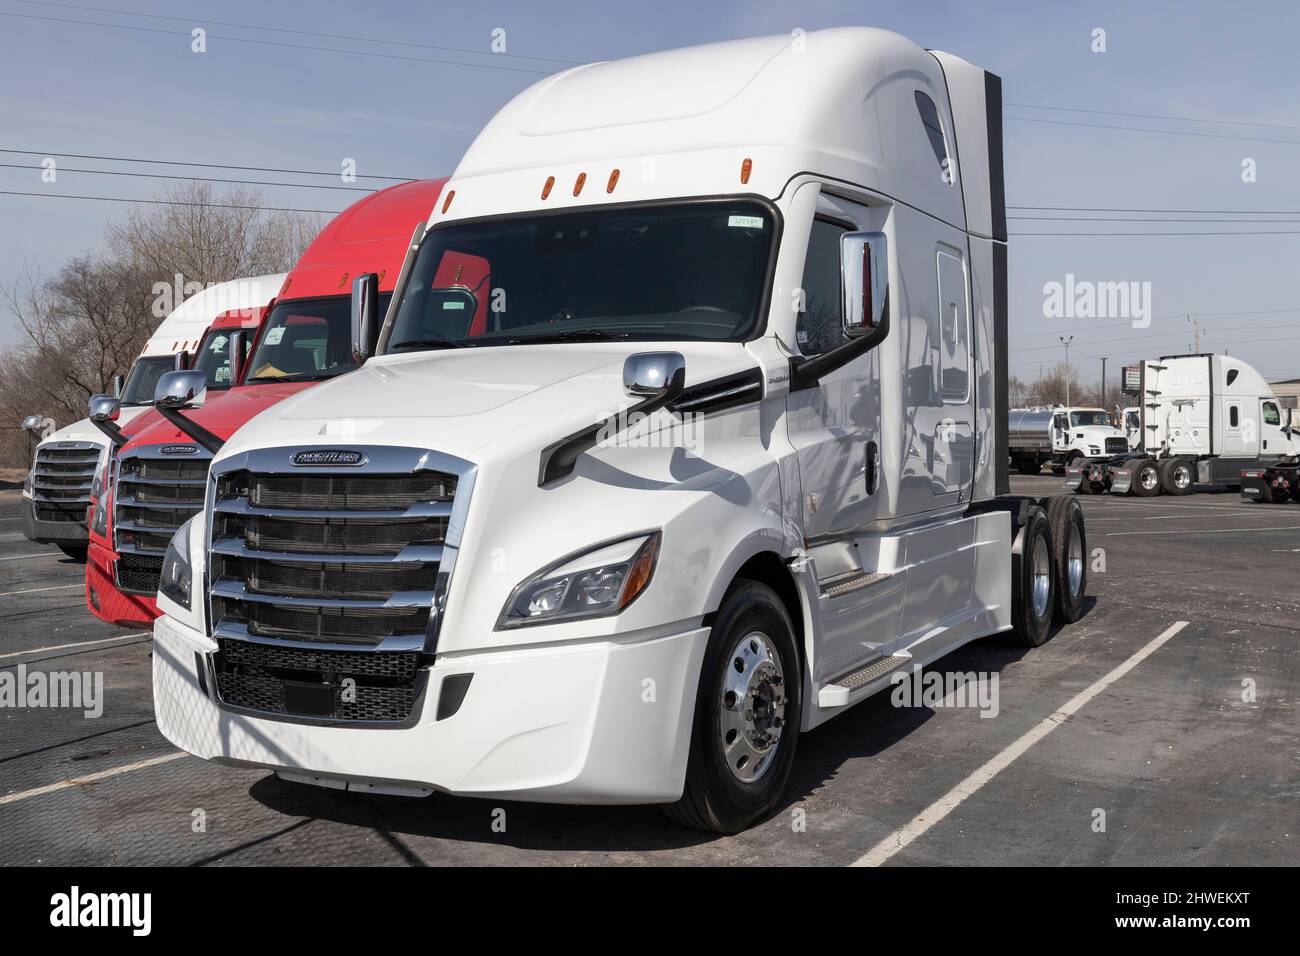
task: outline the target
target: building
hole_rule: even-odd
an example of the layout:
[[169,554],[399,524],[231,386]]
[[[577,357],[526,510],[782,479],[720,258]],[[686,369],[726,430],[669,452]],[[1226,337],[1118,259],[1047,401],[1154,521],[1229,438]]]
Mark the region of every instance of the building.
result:
[[1281,401],[1282,406],[1288,408],[1300,408],[1300,377],[1287,380],[1270,383],[1274,393]]

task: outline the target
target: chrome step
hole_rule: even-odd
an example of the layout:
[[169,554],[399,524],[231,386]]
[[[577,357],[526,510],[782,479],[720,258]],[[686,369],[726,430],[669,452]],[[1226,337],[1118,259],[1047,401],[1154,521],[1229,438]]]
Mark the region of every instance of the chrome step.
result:
[[818,704],[822,707],[836,707],[848,705],[850,694],[910,664],[913,660],[910,654],[897,654],[887,657],[878,658],[858,670],[847,673],[821,686],[818,693]]
[[835,598],[864,589],[892,578],[893,572],[875,572],[855,571],[829,578],[824,582],[819,582],[821,597],[826,598]]

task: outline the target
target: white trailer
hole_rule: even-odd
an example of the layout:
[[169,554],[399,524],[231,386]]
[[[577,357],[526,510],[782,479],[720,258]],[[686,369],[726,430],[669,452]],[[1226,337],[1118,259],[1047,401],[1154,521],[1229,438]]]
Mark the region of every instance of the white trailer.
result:
[[[176,532],[165,562],[154,634],[154,698],[159,729],[182,750],[223,764],[272,768],[289,779],[353,790],[416,794],[438,791],[550,802],[666,804],[673,819],[705,830],[738,831],[777,806],[801,734],[972,640],[999,633],[1031,646],[1082,613],[1087,564],[1083,511],[1071,495],[1037,501],[1007,496],[1007,267],[999,78],[885,30],[836,29],[713,44],[577,68],[539,82],[503,108],[472,144],[415,243],[376,344],[372,277],[359,277],[354,299],[360,369],[275,405],[245,426],[214,456],[205,510]],[[195,385],[176,372],[161,382],[162,402],[183,410]]]
[[1300,441],[1290,427],[1289,410],[1284,410],[1265,379],[1250,364],[1226,355],[1200,354],[1163,357],[1141,362],[1140,444],[1134,453],[1109,459],[1082,462],[1068,471],[1066,486],[1082,493],[1115,492],[1143,496],[1188,494],[1196,483],[1241,487],[1243,470],[1265,468],[1299,452]]
[[1064,473],[1068,467],[1087,457],[1101,457],[1125,453],[1130,448],[1125,433],[1111,424],[1109,414],[1101,408],[1056,406],[1051,408],[1012,409],[1010,413],[1008,446],[1011,462],[1021,474],[1038,475],[1044,464],[1049,464],[1059,473]]
[[[88,548],[87,511],[96,474],[106,460],[113,439],[87,417],[60,429],[51,420],[31,415],[23,421],[23,427],[39,438],[22,495],[22,531],[28,539],[41,543],[53,543],[70,556],[83,561]],[[155,388],[163,373],[188,366],[190,356],[196,352],[210,323],[220,312],[264,306],[278,291],[286,275],[274,274],[214,284],[186,299],[162,320],[125,376],[114,384],[121,403],[113,424],[119,430],[152,407]]]

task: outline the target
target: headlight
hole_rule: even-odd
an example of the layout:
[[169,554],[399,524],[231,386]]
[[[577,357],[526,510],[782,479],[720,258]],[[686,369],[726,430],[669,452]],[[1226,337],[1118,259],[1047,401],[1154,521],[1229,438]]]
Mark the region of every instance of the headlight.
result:
[[191,606],[190,529],[194,519],[192,518],[181,525],[174,534],[167,548],[163,559],[158,592],[188,610]]
[[653,575],[661,540],[661,532],[654,532],[612,542],[565,559],[543,570],[517,587],[512,594],[497,623],[497,629],[619,614],[646,589]]

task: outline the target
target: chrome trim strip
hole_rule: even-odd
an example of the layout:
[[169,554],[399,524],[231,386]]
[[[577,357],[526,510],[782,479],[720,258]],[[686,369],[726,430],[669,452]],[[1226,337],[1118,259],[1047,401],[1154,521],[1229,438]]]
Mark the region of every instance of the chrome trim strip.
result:
[[391,520],[449,517],[452,510],[452,501],[417,503],[403,511],[389,510],[350,510],[304,509],[252,506],[246,498],[222,498],[215,503],[214,511],[226,514],[281,518],[322,519],[358,519]]
[[244,625],[236,623],[223,623],[216,628],[213,637],[239,640],[274,647],[313,651],[342,651],[362,653],[381,652],[423,652],[424,638],[420,635],[402,635],[385,637],[374,643],[354,642],[306,641],[251,634]]
[[286,596],[249,591],[241,581],[222,579],[211,585],[210,596],[226,599],[292,607],[356,609],[380,610],[387,609],[417,609],[428,607],[433,597],[433,591],[417,591],[395,592],[385,600],[345,598]]
[[226,538],[210,544],[210,552],[226,556],[282,562],[293,562],[315,564],[415,564],[441,562],[444,551],[443,545],[409,545],[396,554],[361,554],[350,552],[285,552],[250,549],[238,538]]

